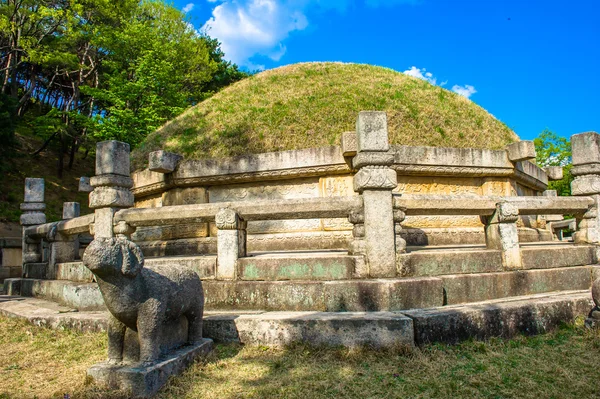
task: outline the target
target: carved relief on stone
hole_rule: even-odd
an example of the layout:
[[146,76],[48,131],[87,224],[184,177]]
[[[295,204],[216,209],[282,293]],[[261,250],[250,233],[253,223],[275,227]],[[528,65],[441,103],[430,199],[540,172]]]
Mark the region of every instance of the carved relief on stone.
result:
[[178,188],[172,189],[162,194],[162,202],[163,206],[182,205],[186,205],[206,203],[208,198],[206,189],[202,187],[190,187],[186,188]]
[[510,203],[505,202],[497,204],[496,211],[497,221],[500,223],[512,223],[516,222],[519,218],[518,207]]
[[572,195],[591,195],[595,194],[600,193],[600,175],[582,175],[575,178],[571,184],[571,189]]
[[302,219],[300,220],[265,221],[252,221],[248,223],[247,232],[253,234],[276,233],[311,231],[321,231],[322,229],[320,219]]
[[464,194],[482,195],[482,180],[479,178],[460,178],[438,177],[403,176],[399,177],[398,187],[392,191],[396,192],[410,194]]
[[384,167],[366,167],[359,170],[354,177],[354,191],[361,192],[366,189],[393,189],[397,187],[397,178],[396,173],[394,170]]
[[[320,179],[320,196],[329,198],[342,196],[354,196],[359,194],[353,191],[353,177],[349,175],[348,176],[324,177]],[[353,225],[343,218],[326,218],[321,220],[322,229],[326,231],[338,231],[351,230]]]
[[240,218],[237,212],[231,209],[225,208],[220,210],[215,216],[215,222],[217,229],[222,230],[232,230],[246,228],[243,222]]
[[484,195],[511,196],[511,185],[508,179],[484,179],[482,186],[482,194]]
[[405,220],[402,224],[405,228],[442,228],[465,227],[481,227],[483,226],[478,216],[443,216],[407,216]]
[[245,184],[222,186],[217,186],[209,188],[209,198],[211,203],[218,202],[253,200],[284,199],[307,198],[312,198],[319,197],[319,187],[318,178],[312,178],[308,179],[300,179],[292,182],[288,181],[284,182],[270,182]]

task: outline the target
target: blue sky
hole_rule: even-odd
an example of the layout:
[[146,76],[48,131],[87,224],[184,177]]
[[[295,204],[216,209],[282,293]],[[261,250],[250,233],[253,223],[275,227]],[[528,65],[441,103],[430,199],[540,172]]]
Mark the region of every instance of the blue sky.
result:
[[548,128],[565,137],[584,131],[600,131],[600,0],[328,0],[176,0],[175,6],[185,11],[195,28],[203,30],[220,41],[228,59],[247,69],[268,69],[297,62],[320,61],[337,61],[376,64],[423,78],[468,97],[511,127],[523,139],[534,139],[543,129]]

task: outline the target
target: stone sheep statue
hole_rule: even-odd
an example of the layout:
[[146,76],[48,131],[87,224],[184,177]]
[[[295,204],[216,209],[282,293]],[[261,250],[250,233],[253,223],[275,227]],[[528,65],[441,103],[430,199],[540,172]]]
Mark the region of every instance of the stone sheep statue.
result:
[[[97,238],[87,248],[83,256],[83,263],[95,275],[98,285],[110,314],[108,329],[108,363],[119,364],[128,357],[133,361],[137,360],[144,365],[155,363],[163,354],[186,343],[194,344],[202,340],[202,322],[204,303],[202,284],[197,274],[190,270],[173,265],[144,268],[144,259],[140,247],[125,238]],[[134,337],[126,337],[126,332]]]

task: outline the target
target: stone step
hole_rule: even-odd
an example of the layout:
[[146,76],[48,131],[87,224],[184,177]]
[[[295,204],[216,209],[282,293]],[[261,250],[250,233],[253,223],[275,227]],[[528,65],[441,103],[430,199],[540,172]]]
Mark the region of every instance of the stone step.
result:
[[547,269],[525,270],[506,272],[450,275],[438,276],[443,281],[444,293],[444,304],[449,305],[476,302],[504,298],[558,291],[590,289],[595,274],[600,268],[596,266],[575,266],[570,267]]
[[0,266],[0,285],[5,279],[12,278],[18,278],[22,276],[22,267],[20,266]]
[[[468,339],[488,339],[494,337],[510,338],[520,334],[530,335],[548,332],[563,323],[572,321],[579,316],[585,316],[593,306],[591,294],[587,291],[567,291],[549,294],[542,294],[469,304],[396,312],[204,312],[204,336],[220,342],[237,342],[253,345],[281,346],[299,342],[319,345],[392,347],[422,345],[434,342],[455,343]],[[0,314],[26,319],[32,323],[58,329],[69,328],[85,331],[106,331],[108,315],[107,311],[78,311],[46,300],[13,296],[0,296]]]
[[[433,248],[422,249],[402,255],[400,259],[400,275],[413,277],[424,276],[436,276],[452,274],[503,272],[500,251],[488,250],[479,247],[467,248],[463,247],[451,248],[444,247],[439,249]],[[567,244],[559,245],[549,244],[526,245],[521,248],[523,264],[523,269],[545,269],[596,264],[595,247],[588,245],[581,245]]]
[[[506,272],[466,274],[392,279],[365,279],[321,281],[294,280],[280,281],[234,281],[207,279],[203,281],[206,310],[312,311],[398,311],[407,309],[424,308],[566,290],[589,289],[594,275],[599,274],[600,266],[577,266],[564,268],[525,270]],[[62,280],[6,279],[5,291],[9,294],[46,298],[79,309],[104,309],[103,300],[96,283],[85,283]]]
[[436,342],[452,344],[469,339],[485,340],[495,337],[510,338],[519,334],[532,335],[545,333],[550,331],[563,323],[573,322],[577,316],[586,316],[593,307],[590,291],[581,291],[561,292],[550,295],[537,295],[463,305],[447,306],[440,308],[412,310],[401,312],[413,320],[415,344],[420,346]]

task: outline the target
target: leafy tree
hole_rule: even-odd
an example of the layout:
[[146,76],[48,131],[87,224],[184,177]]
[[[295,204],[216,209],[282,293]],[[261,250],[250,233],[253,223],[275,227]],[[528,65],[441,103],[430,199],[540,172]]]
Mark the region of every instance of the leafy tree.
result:
[[571,154],[571,144],[569,140],[547,129],[545,129],[534,141],[536,152],[536,162],[540,167],[553,166],[561,166],[563,169],[563,179],[550,182],[548,188],[557,191],[558,195],[566,196],[571,195],[570,184],[573,179],[571,172],[572,165]]

